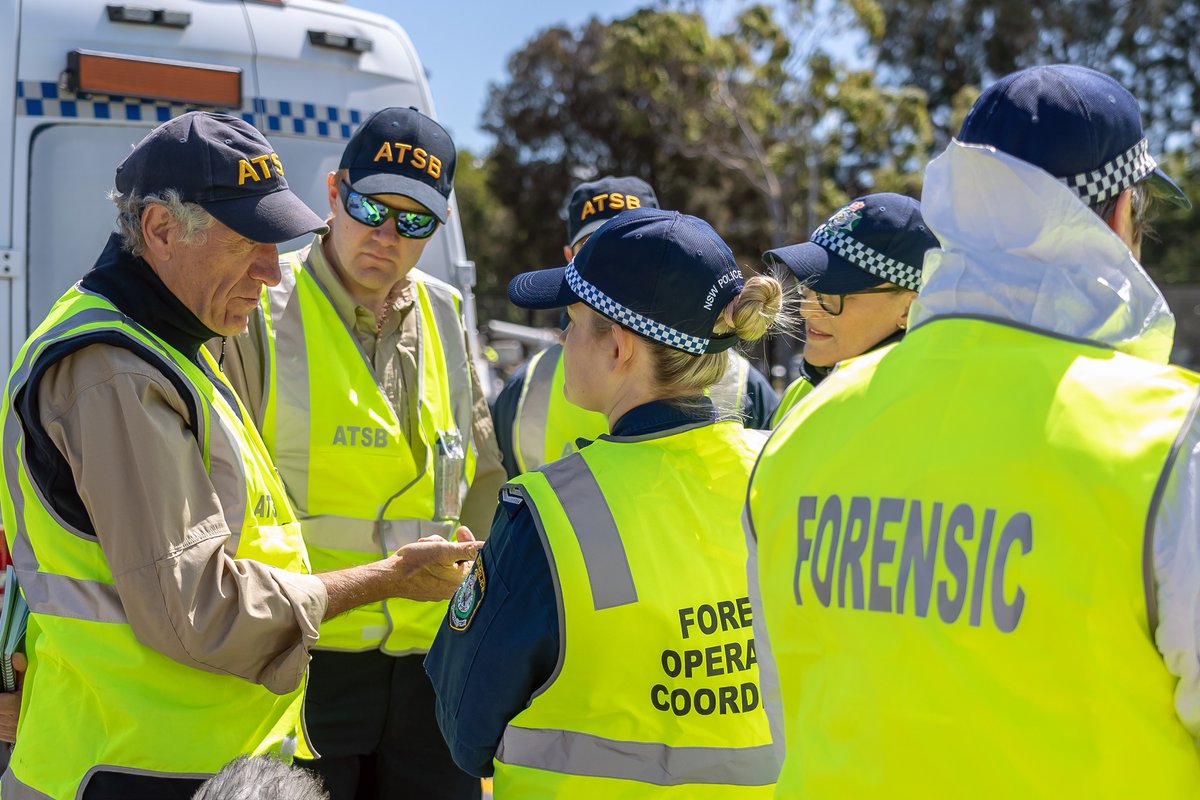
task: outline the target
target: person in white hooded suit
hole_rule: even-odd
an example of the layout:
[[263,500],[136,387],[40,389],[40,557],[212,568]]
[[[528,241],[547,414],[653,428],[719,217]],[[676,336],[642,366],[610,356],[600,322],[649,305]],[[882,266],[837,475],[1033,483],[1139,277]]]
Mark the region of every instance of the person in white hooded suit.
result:
[[746,514],[765,705],[776,698],[787,750],[777,796],[908,796],[1051,797],[1195,796],[1200,790],[1200,661],[1194,612],[1200,599],[1200,375],[1168,364],[1175,323],[1162,295],[1137,262],[1147,205],[1154,198],[1191,205],[1148,153],[1136,100],[1111,78],[1084,68],[1060,65],[1015,72],[982,93],[957,138],[927,169],[922,204],[924,219],[943,245],[926,256],[923,287],[911,307],[909,332],[899,344],[849,362],[793,410],[765,447],[751,479]]

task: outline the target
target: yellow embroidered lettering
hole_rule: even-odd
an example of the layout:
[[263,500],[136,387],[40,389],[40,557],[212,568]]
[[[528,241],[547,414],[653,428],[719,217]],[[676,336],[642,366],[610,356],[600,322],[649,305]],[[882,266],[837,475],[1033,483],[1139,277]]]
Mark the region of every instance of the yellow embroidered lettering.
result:
[[284,175],[284,170],[280,159],[276,153],[272,152],[270,155],[271,161],[279,177]]
[[593,201],[597,203],[597,211],[604,211],[605,207],[605,199],[609,197],[608,193],[603,193],[597,195],[593,197]]
[[244,184],[248,178],[256,182],[260,180],[256,171],[247,159],[239,159],[239,168],[238,185],[240,186]]
[[440,178],[442,163],[436,156],[429,155],[429,166],[427,170],[431,177],[436,178]]
[[631,209],[640,208],[640,198],[636,196],[630,195],[625,197],[625,202],[626,208]]
[[382,160],[391,161],[393,158],[390,142],[383,142],[373,160],[377,162]]
[[426,158],[427,154],[425,150],[421,148],[415,148],[412,153],[411,165],[416,169],[424,169],[428,163]]
[[395,142],[395,147],[397,152],[394,161],[397,163],[404,163],[406,153],[413,148],[411,144]]
[[269,179],[271,176],[267,163],[270,157],[269,155],[262,155],[251,159],[252,163],[259,167],[261,171],[263,179]]
[[620,193],[611,193],[609,196],[609,207],[613,210],[620,210],[625,208],[625,196]]
[[596,213],[596,210],[591,201],[590,200],[585,202],[585,204],[581,213],[580,219],[583,220],[589,216]]

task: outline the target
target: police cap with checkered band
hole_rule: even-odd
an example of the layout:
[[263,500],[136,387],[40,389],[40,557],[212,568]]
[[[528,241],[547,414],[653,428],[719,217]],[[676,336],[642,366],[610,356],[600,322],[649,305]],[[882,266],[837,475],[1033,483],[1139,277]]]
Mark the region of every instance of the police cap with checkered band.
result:
[[1060,64],[1032,67],[1007,75],[985,90],[970,110],[957,137],[962,143],[989,145],[1043,169],[1066,184],[1089,206],[1096,206],[1143,180],[1173,204],[1187,208],[1192,205],[1183,191],[1160,168],[1148,149],[1137,100],[1112,77],[1084,67]]
[[762,258],[767,264],[786,266],[799,281],[813,290],[825,294],[846,294],[889,283],[916,291],[920,290],[924,255],[927,250],[939,247],[939,242],[923,223],[918,201],[902,195],[891,193],[878,193],[855,198],[814,231],[809,241],[767,251]]
[[743,276],[730,248],[707,222],[694,216],[656,209],[643,208],[621,212],[596,230],[567,266],[518,274],[507,287],[510,300],[519,307],[538,309],[558,308],[581,302],[623,326],[660,343],[696,355],[724,351],[738,342],[737,335],[714,337],[713,328],[723,309],[743,288]]

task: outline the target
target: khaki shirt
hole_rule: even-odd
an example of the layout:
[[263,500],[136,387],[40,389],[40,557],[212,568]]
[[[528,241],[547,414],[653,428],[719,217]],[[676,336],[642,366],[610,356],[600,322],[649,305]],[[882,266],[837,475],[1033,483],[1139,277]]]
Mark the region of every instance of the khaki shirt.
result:
[[242,677],[281,694],[294,690],[303,678],[328,600],[321,579],[230,556],[223,549],[231,533],[189,424],[190,411],[174,386],[159,370],[127,349],[96,343],[71,354],[49,367],[39,383],[38,411],[41,424],[70,467],[80,497],[90,517],[133,633],[145,645],[193,668]]
[[[357,304],[342,284],[324,254],[320,237],[315,237],[312,243],[300,251],[300,258],[325,290],[333,306],[370,361],[374,375],[395,411],[407,438],[417,425],[417,398],[412,390],[418,386],[419,313],[415,313],[415,289],[407,279],[397,286],[388,312],[382,324],[378,325],[373,311]],[[469,363],[471,374],[473,422],[472,433],[476,459],[475,476],[463,505],[461,522],[480,539],[486,538],[495,511],[499,489],[506,479],[488,406],[473,364]],[[260,428],[263,420],[263,364],[256,320],[252,319],[247,331],[227,341],[222,363],[225,374]]]

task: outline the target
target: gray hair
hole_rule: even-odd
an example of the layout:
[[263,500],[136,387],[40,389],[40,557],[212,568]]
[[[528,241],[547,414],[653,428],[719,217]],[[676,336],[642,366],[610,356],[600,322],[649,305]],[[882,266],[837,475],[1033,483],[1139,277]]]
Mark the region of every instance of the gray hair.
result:
[[270,754],[253,757],[242,755],[229,762],[215,775],[204,783],[191,800],[330,800],[319,779],[309,772],[299,767],[287,764]]
[[137,257],[143,256],[145,251],[145,241],[142,230],[141,218],[144,211],[151,204],[163,205],[182,227],[182,243],[201,246],[207,242],[206,230],[212,226],[214,218],[198,204],[183,201],[179,192],[174,189],[167,189],[160,194],[140,195],[133,192],[123,195],[115,191],[110,191],[108,197],[117,206],[118,212],[116,223],[125,250]]

